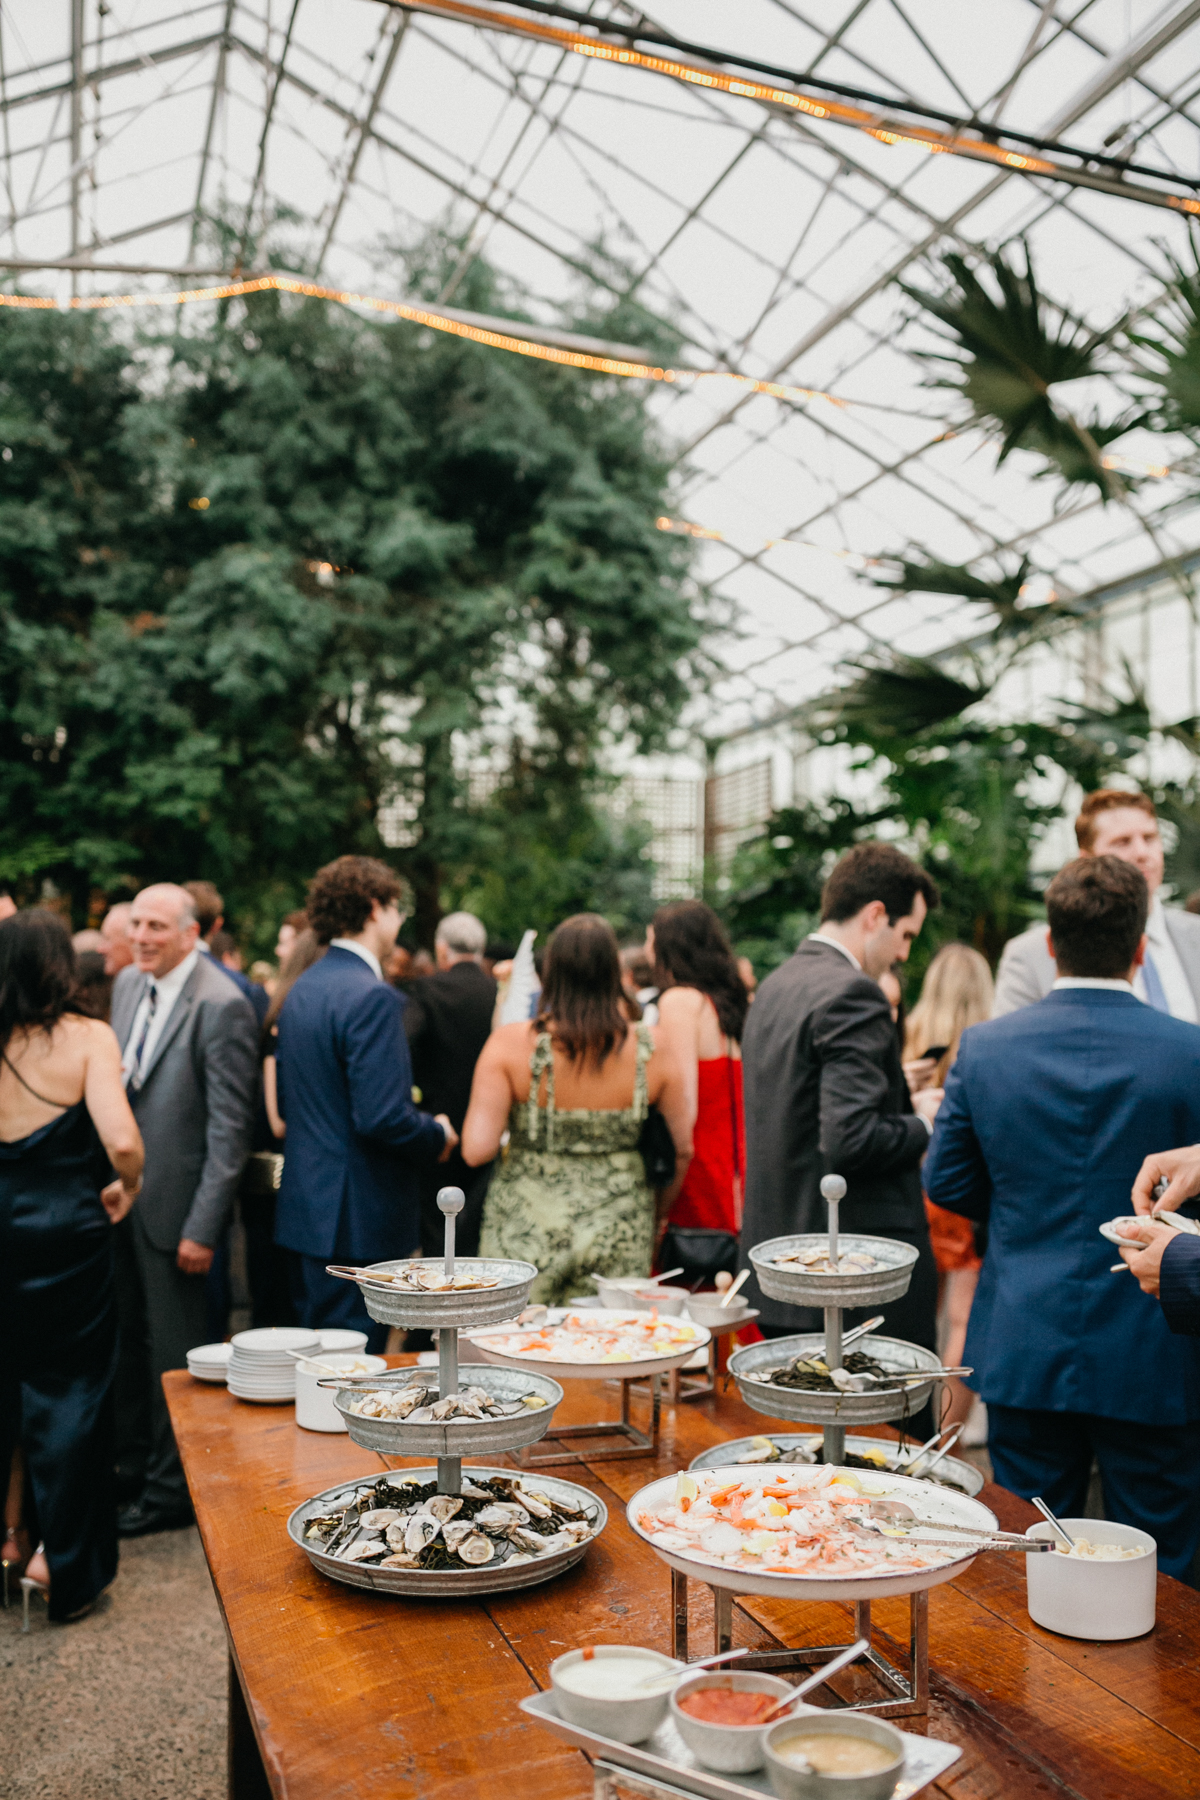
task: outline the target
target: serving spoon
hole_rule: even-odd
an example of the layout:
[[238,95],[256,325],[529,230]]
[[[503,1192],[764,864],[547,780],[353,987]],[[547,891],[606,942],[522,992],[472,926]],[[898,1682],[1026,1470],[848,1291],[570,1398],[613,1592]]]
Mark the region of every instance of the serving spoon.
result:
[[750,1653],[747,1646],[686,1664],[683,1668],[661,1671],[636,1685],[638,1692],[666,1683],[673,1685],[683,1680],[695,1672],[701,1672],[745,1656]]
[[[820,1666],[816,1672],[799,1685],[791,1695],[781,1700],[765,1714],[759,1723],[764,1726],[776,1721],[787,1714],[806,1694],[827,1681],[830,1677],[856,1660],[869,1650],[869,1639],[861,1638],[829,1662]],[[800,1763],[798,1759],[792,1761],[792,1767],[800,1768]],[[812,1766],[805,1761],[805,1771],[812,1772]]]
[[1041,1497],[1034,1496],[1031,1503],[1040,1511],[1045,1519],[1069,1548],[1074,1549],[1075,1541],[1060,1523]]

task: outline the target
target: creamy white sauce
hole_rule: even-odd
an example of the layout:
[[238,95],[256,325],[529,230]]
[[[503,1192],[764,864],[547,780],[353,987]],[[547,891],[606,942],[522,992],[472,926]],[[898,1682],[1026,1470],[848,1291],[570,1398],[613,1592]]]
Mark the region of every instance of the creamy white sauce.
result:
[[671,1667],[664,1658],[630,1653],[626,1655],[602,1656],[576,1662],[556,1671],[555,1679],[558,1685],[583,1696],[610,1699],[624,1699],[650,1696],[655,1690],[647,1686],[641,1689],[641,1684],[649,1682],[656,1673],[668,1674]]
[[1080,1558],[1109,1561],[1124,1560],[1142,1556],[1148,1553],[1143,1547],[1118,1545],[1114,1543],[1095,1543],[1085,1538],[1076,1537],[1073,1548],[1069,1549],[1059,1541],[1054,1547],[1062,1555]]

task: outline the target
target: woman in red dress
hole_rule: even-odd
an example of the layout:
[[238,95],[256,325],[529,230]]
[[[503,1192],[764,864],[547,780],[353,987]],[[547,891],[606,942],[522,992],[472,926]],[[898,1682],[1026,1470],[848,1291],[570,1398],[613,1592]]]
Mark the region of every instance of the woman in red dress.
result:
[[693,1155],[682,1186],[671,1207],[657,1266],[684,1266],[680,1281],[694,1290],[710,1286],[719,1270],[737,1271],[737,1238],[741,1224],[745,1142],[740,1042],[749,1000],[726,932],[711,908],[691,899],[659,908],[647,933],[646,947],[658,986],[658,1038],[682,1070],[689,1109],[694,1118]]

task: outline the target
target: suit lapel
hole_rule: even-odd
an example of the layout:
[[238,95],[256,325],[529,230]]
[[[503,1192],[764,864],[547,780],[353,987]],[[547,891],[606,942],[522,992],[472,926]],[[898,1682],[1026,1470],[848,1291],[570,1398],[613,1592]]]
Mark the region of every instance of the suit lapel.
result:
[[165,1052],[180,1032],[193,1010],[202,966],[202,961],[194,968],[177,999],[166,1025],[155,1047],[154,1052],[142,1076],[141,1086],[143,1090],[162,1059]]
[[1182,928],[1179,922],[1181,916],[1175,908],[1164,908],[1163,916],[1166,932],[1175,950],[1197,1003],[1200,1009],[1200,958],[1196,953],[1197,947],[1195,934]]
[[126,1047],[138,1007],[147,990],[148,978],[142,973],[136,980],[123,984],[123,989],[119,998],[119,1010],[111,1022],[123,1054]]

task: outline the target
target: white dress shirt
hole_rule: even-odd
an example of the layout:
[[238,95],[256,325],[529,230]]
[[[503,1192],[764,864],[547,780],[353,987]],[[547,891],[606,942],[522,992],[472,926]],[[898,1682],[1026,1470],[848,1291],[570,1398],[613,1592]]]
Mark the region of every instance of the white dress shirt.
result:
[[[1151,902],[1146,926],[1147,954],[1152,957],[1168,1003],[1171,1016],[1193,1023],[1198,1023],[1196,1002],[1178,954],[1168,933],[1161,898],[1156,894]],[[1139,967],[1134,980],[1133,991],[1140,1000],[1149,1003],[1143,973]]]
[[330,942],[330,948],[337,947],[354,953],[367,963],[378,980],[383,980],[383,970],[380,962],[373,952],[357,941],[341,937],[335,937]]
[[1120,978],[1101,978],[1059,977],[1052,983],[1052,991],[1076,989],[1104,989],[1133,994],[1135,989],[1127,980]]
[[150,1065],[156,1048],[184,985],[198,961],[199,951],[195,948],[179,963],[162,977],[153,977],[135,1013],[125,1050],[122,1068],[123,1080],[128,1087],[134,1072],[133,1061],[150,1006],[151,987],[157,991],[157,999],[154,1016],[150,1021],[140,1061],[140,1068],[143,1075]]
[[856,970],[863,972],[861,963],[847,947],[835,937],[818,931],[808,934],[808,941],[813,941],[831,946],[838,950],[843,956],[847,958]]

